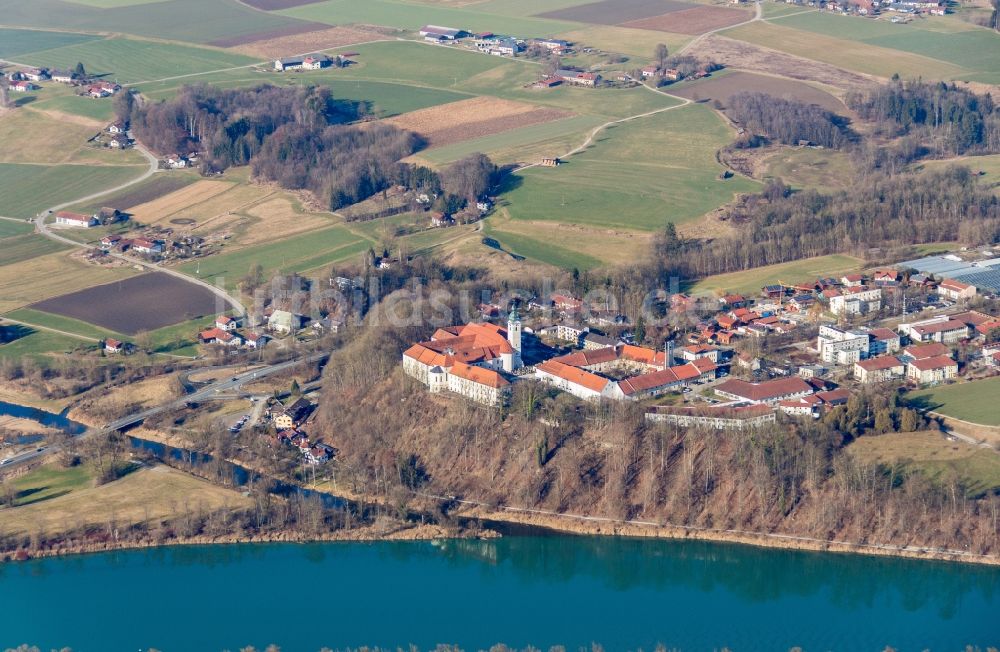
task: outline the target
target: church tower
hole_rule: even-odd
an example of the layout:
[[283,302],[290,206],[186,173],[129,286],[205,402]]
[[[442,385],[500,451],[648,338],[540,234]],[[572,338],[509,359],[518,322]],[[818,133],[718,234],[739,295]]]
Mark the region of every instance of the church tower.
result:
[[507,339],[514,351],[513,360],[513,368],[516,369],[523,366],[522,355],[522,323],[515,306],[511,311],[508,317],[507,328]]

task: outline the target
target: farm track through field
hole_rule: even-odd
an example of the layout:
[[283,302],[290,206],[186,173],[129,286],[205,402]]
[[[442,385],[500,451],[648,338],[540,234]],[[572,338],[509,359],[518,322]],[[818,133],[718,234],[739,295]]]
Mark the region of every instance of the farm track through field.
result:
[[[137,141],[135,148],[149,161],[149,168],[140,176],[126,183],[57,205],[40,213],[34,221],[37,232],[47,238],[79,248],[96,249],[94,245],[79,242],[54,233],[45,222],[46,216],[69,206],[90,201],[111,193],[120,191],[144,181],[158,172],[159,160]],[[121,254],[109,252],[109,255],[134,265],[139,265],[153,271],[159,271],[190,283],[204,287],[230,305],[241,315],[246,315],[246,309],[240,301],[222,289],[200,279],[196,279],[179,272],[160,265],[143,261]]]

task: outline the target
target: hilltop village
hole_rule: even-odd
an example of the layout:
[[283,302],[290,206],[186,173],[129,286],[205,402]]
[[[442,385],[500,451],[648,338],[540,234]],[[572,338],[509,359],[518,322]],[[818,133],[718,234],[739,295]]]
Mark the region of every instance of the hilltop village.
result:
[[[852,393],[876,383],[899,382],[916,388],[995,374],[1000,368],[1000,317],[966,307],[977,296],[997,293],[997,259],[983,258],[972,264],[962,263],[959,257],[934,256],[886,268],[794,285],[775,284],[762,287],[758,297],[730,294],[699,300],[681,292],[663,300],[665,310],[682,314],[716,304],[716,313],[698,317],[655,350],[639,340],[627,317],[562,292],[519,302],[526,311],[523,319],[516,306],[501,324],[494,323],[501,306],[482,305],[483,322],[438,329],[429,340],[412,344],[402,355],[403,372],[424,384],[430,393],[449,393],[492,407],[507,401],[514,384],[532,379],[587,401],[640,401],[647,406],[647,420],[724,429],[741,429],[774,421],[776,413],[816,419],[829,409],[846,404]],[[951,269],[934,277],[916,270],[945,269]],[[958,278],[978,281],[980,288]]]

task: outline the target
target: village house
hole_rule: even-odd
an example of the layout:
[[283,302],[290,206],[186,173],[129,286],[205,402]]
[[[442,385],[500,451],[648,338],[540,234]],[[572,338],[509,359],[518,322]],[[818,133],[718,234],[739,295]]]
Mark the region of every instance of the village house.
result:
[[38,82],[46,80],[50,78],[49,72],[47,68],[33,68],[21,72],[22,78],[33,82]]
[[498,56],[505,56],[514,57],[522,50],[521,45],[515,38],[492,34],[487,36],[483,36],[476,39],[475,44],[478,50],[482,52]]
[[274,310],[268,319],[268,329],[274,332],[284,334],[290,334],[301,329],[301,317],[285,310]]
[[59,70],[53,70],[50,74],[51,79],[56,82],[70,84],[77,80],[74,72]]
[[225,315],[219,315],[215,321],[215,327],[222,331],[229,332],[235,331],[237,329],[238,323],[236,319]]
[[745,405],[743,406],[699,406],[695,407],[657,406],[649,409],[645,414],[645,420],[653,422],[661,422],[683,427],[698,427],[722,430],[749,430],[777,422],[774,409],[764,405]]
[[131,247],[132,251],[139,253],[153,255],[157,255],[162,253],[164,248],[162,242],[145,238],[137,238],[132,240]]
[[793,376],[754,383],[738,379],[728,379],[715,387],[715,393],[721,396],[732,400],[743,401],[753,404],[777,405],[780,401],[804,397],[814,393],[814,387],[798,376]]
[[124,122],[120,121],[116,121],[112,123],[107,127],[108,133],[113,134],[126,134],[128,130],[128,124]]
[[263,347],[266,342],[266,336],[255,333],[248,333],[245,337],[245,345],[249,348],[257,349]]
[[919,384],[934,384],[954,378],[958,373],[958,363],[950,357],[945,355],[931,357],[914,360],[908,363],[906,374],[907,378]]
[[885,382],[903,378],[906,371],[906,366],[899,358],[889,355],[875,357],[854,363],[854,378],[862,383],[872,383]]
[[976,286],[952,279],[944,279],[939,285],[937,291],[940,297],[954,301],[968,300],[976,296],[977,290]]
[[9,88],[11,91],[18,92],[26,92],[38,90],[39,86],[29,81],[21,80],[10,83]]
[[533,43],[545,48],[550,51],[559,54],[570,48],[572,44],[568,41],[560,39],[547,38],[543,39],[535,39]]
[[288,70],[318,70],[332,65],[332,61],[327,55],[319,53],[315,53],[307,55],[277,59],[274,62],[274,69],[280,72]]
[[203,344],[217,344],[232,347],[242,346],[243,342],[243,338],[237,334],[232,332],[222,330],[216,327],[202,331],[198,335],[199,341]]
[[117,246],[122,240],[121,236],[117,235],[107,235],[102,238],[100,242],[102,249],[109,250]]
[[554,75],[569,84],[590,87],[595,87],[601,78],[599,74],[595,73],[571,70],[558,70]]
[[281,413],[274,417],[273,421],[276,429],[283,430],[295,428],[306,420],[313,410],[314,406],[309,400],[303,397],[299,397],[284,408]]
[[54,225],[78,228],[90,228],[98,225],[98,221],[95,217],[68,211],[60,211],[55,214],[55,218]]
[[103,351],[108,354],[128,353],[131,345],[116,339],[108,338],[103,341]]
[[165,157],[165,162],[168,168],[173,169],[183,169],[188,167],[189,163],[187,157],[177,154],[173,154]]

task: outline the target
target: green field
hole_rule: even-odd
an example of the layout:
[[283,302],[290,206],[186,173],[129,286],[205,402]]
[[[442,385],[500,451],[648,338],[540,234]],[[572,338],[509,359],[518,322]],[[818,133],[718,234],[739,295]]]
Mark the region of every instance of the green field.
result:
[[0,163],[0,211],[4,216],[25,218],[33,216],[52,205],[64,202],[124,183],[144,172],[145,166],[103,166],[65,165],[49,166]]
[[248,65],[254,63],[254,59],[237,54],[210,49],[123,38],[114,38],[104,40],[87,42],[34,53],[22,57],[25,63],[53,68],[71,68],[81,61],[91,74],[99,74],[121,83],[131,83]]
[[[570,149],[563,144],[569,136],[572,142],[581,143],[593,128],[604,122],[603,118],[585,115],[572,117],[542,124],[533,125],[489,136],[472,139],[426,151],[419,154],[420,159],[436,165],[447,164],[474,153],[481,152],[489,154],[496,163],[501,165],[517,161],[532,162],[544,156],[543,151],[552,155]],[[538,153],[534,156],[525,156],[529,153]]]
[[0,344],[0,359],[5,358],[16,360],[29,356],[33,358],[43,360],[49,353],[60,352],[69,352],[82,345],[88,345],[84,341],[63,335],[40,330],[33,330],[31,333],[5,344]]
[[17,221],[5,219],[0,219],[0,239],[11,238],[15,236],[24,235],[33,231],[33,227],[30,223],[22,221]]
[[570,158],[558,168],[531,168],[510,176],[503,197],[505,207],[514,219],[536,220],[650,231],[661,228],[668,220],[678,224],[693,220],[729,201],[737,193],[755,191],[760,185],[741,176],[722,181],[719,177],[724,168],[715,160],[714,152],[731,140],[729,129],[713,111],[700,105],[692,105],[611,127],[601,133],[587,150]]
[[0,58],[16,59],[20,56],[28,53],[81,44],[102,38],[94,35],[49,31],[27,30],[0,28]]
[[694,293],[731,292],[747,294],[755,294],[765,285],[781,282],[790,283],[810,281],[821,276],[836,276],[840,274],[859,270],[863,265],[862,260],[846,255],[835,254],[768,266],[760,267],[745,271],[711,276],[695,283],[684,291]]
[[[323,2],[304,5],[279,13],[308,21],[314,21],[335,25],[362,23],[381,25],[414,31],[427,24],[446,25],[474,31],[490,31],[517,35],[522,38],[550,36],[575,27],[575,23],[536,18],[515,12],[504,15],[487,13],[476,6],[465,9],[425,5],[389,0],[330,0]],[[535,3],[535,12],[548,10],[540,7]]]
[[803,147],[783,148],[766,158],[767,168],[761,180],[779,179],[796,189],[811,188],[829,190],[842,188],[853,179],[853,164],[848,153],[831,149]]
[[0,245],[0,266],[9,265],[59,251],[66,250],[69,246],[29,232],[24,234],[3,239]]
[[56,111],[76,115],[106,123],[113,119],[113,104],[110,98],[97,99],[73,94],[61,94],[49,96],[47,92],[40,95],[38,101],[31,104],[32,108],[49,111]]
[[964,78],[994,83],[1000,78],[1000,35],[990,30],[947,18],[916,19],[906,24],[893,24],[888,19],[874,20],[857,17],[843,17],[824,12],[809,12],[777,19],[775,23],[782,26],[919,55],[962,67],[969,73]]
[[[67,2],[60,0],[4,0],[2,23],[9,26],[121,33],[158,38],[207,44],[218,39],[243,36],[302,24],[302,22],[288,17],[256,10],[235,0],[166,0],[148,3],[122,2],[115,0],[94,0],[86,4]],[[111,10],[103,8],[113,2],[115,7]]]
[[487,229],[484,234],[493,238],[499,242],[505,251],[536,261],[545,263],[565,269],[589,270],[601,266],[603,261],[583,253],[548,242],[544,242],[521,234],[501,231],[494,229]]
[[964,383],[958,383],[915,392],[907,396],[909,400],[918,405],[957,419],[990,426],[1000,426],[1000,409],[997,409],[997,401],[1000,396],[1000,377]]
[[370,243],[342,226],[335,226],[268,244],[250,247],[229,253],[220,253],[200,261],[187,263],[179,267],[180,271],[194,276],[200,268],[199,277],[203,279],[220,279],[229,288],[234,288],[254,263],[263,266],[266,278],[277,271],[292,272],[306,272],[360,253],[369,247]]
[[12,481],[13,486],[17,493],[13,506],[22,506],[57,497],[91,485],[93,479],[88,469],[82,465],[66,469],[50,466],[43,466],[28,473]]

